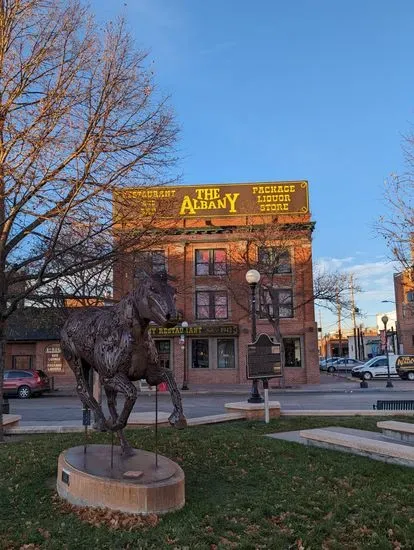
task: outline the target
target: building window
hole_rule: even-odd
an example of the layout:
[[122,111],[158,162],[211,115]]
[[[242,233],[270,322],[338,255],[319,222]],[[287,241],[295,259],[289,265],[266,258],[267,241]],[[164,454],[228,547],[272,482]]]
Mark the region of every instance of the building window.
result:
[[170,367],[170,358],[171,344],[170,340],[155,340],[155,345],[158,352],[158,356],[159,362],[161,367],[169,369]]
[[226,368],[235,369],[235,360],[234,339],[217,339],[217,368]]
[[289,250],[273,247],[260,247],[258,250],[258,261],[260,265],[259,271],[272,275],[277,274],[284,274],[291,273],[291,258]]
[[34,356],[26,355],[19,356],[16,355],[12,356],[12,369],[31,370],[32,368]]
[[191,360],[191,368],[196,369],[237,369],[237,364],[235,340],[230,338],[221,338],[212,337],[208,338],[190,338]]
[[135,270],[141,270],[143,269],[151,273],[159,273],[168,271],[167,270],[165,250],[154,250],[150,251],[136,253],[135,260]]
[[201,249],[195,251],[195,271],[196,275],[212,275],[219,276],[227,273],[226,249]]
[[285,338],[283,339],[285,354],[285,367],[302,367],[301,348],[301,343],[300,338]]
[[192,347],[192,363],[191,361],[192,368],[209,368],[209,339],[192,339],[191,343]]
[[228,300],[226,291],[196,291],[196,319],[228,319]]
[[273,318],[293,318],[293,293],[291,289],[272,289],[276,294],[275,304],[278,304],[278,312],[274,312],[274,307],[270,293],[267,288],[261,288],[260,295],[260,318],[266,318],[269,316]]

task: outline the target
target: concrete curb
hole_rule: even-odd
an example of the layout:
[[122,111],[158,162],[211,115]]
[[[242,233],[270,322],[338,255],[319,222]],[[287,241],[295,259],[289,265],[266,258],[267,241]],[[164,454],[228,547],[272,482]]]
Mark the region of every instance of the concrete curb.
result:
[[[409,392],[413,392],[414,388],[399,388],[395,386],[392,389],[383,387],[383,388],[370,387],[366,388],[362,388],[358,387],[350,387],[339,389],[334,388],[320,389],[269,389],[269,396],[304,394],[330,394],[359,393],[378,393]],[[182,397],[189,396],[230,395],[239,395],[248,397],[250,393],[250,387],[247,391],[237,390],[215,390],[181,391]],[[61,392],[58,391],[52,394],[48,394],[49,397],[77,397],[77,393]],[[139,392],[138,396],[146,396],[150,397],[156,395],[152,392]],[[169,397],[169,392],[159,392],[158,397],[166,396]]]
[[[292,410],[280,411],[280,417],[298,417],[302,416],[311,417],[340,417],[363,416],[371,417],[414,416],[414,411],[381,411],[366,409],[368,410]],[[30,426],[22,426],[11,428],[5,431],[5,435],[28,435],[51,434],[81,433],[85,431],[83,426],[50,426],[32,425]],[[253,420],[246,418],[246,411],[241,411],[234,413],[227,413],[187,419],[188,427],[228,422],[239,420]],[[148,414],[148,422],[137,422],[132,424],[128,424],[127,429],[150,427],[155,426],[155,420],[152,416],[152,413],[140,413],[143,415]],[[96,432],[93,428],[89,427],[89,432]],[[164,422],[161,426],[171,427]],[[258,422],[264,421],[261,417]]]

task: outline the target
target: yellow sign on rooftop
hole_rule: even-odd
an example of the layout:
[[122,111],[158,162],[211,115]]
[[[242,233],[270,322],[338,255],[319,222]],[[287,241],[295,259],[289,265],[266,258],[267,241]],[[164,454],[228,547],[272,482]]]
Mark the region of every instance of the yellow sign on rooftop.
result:
[[118,196],[128,202],[128,207],[136,211],[140,216],[150,216],[155,214],[162,219],[172,218],[177,219],[243,216],[253,216],[271,214],[275,215],[304,214],[309,212],[308,181],[291,181],[289,182],[274,182],[239,184],[200,185],[165,187],[131,188],[120,191]]

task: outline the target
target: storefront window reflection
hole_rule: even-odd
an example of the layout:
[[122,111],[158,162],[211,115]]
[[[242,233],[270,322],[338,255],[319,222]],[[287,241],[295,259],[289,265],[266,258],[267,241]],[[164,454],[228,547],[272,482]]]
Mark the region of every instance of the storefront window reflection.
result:
[[228,368],[235,369],[235,361],[234,340],[228,339],[218,339],[217,342],[217,351],[218,365],[217,363],[218,368]]
[[302,367],[301,352],[301,343],[299,338],[287,338],[283,340],[285,351],[285,367]]
[[192,368],[209,368],[209,343],[208,339],[192,339]]

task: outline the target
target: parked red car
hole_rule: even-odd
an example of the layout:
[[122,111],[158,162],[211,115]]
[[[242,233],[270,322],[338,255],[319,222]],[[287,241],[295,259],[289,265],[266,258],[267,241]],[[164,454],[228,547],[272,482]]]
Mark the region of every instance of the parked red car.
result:
[[49,379],[43,371],[39,370],[8,370],[4,372],[3,387],[4,385],[3,392],[5,394],[17,395],[19,398],[24,399],[28,398],[33,395],[41,395],[43,392],[50,391],[50,384]]

